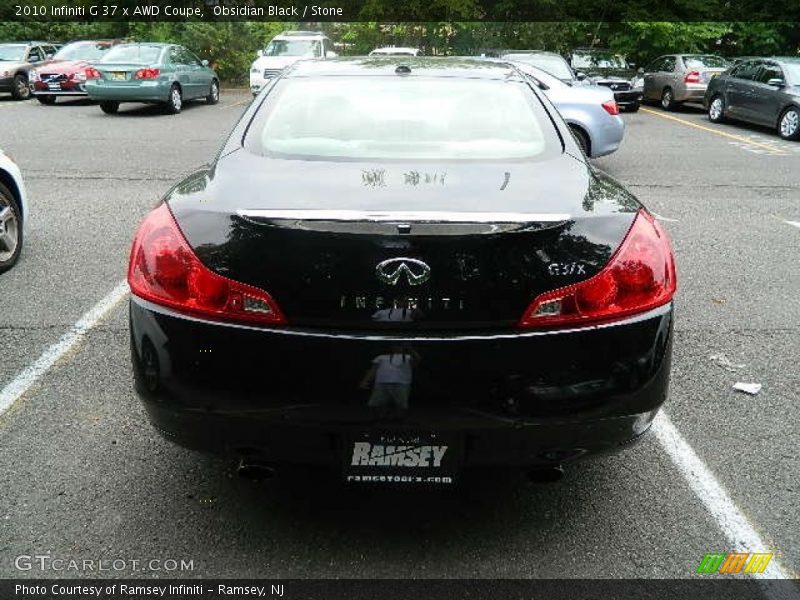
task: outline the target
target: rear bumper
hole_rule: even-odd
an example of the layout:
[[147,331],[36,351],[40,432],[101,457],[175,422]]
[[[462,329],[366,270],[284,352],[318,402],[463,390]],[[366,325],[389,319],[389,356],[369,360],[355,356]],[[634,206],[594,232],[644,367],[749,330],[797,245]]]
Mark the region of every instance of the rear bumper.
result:
[[60,82],[60,89],[53,89],[43,82],[39,81],[30,84],[30,88],[33,95],[38,96],[87,96],[85,82]]
[[615,91],[614,96],[616,103],[621,107],[626,108],[640,103],[643,97],[642,90],[632,90],[630,91]]
[[618,150],[623,140],[625,131],[625,124],[623,119],[617,115],[608,115],[608,118],[603,117],[597,120],[596,126],[590,129],[591,143],[591,157],[594,158],[610,154]]
[[[418,433],[456,437],[463,450],[462,464],[535,466],[566,463],[599,452],[614,451],[645,433],[667,395],[671,355],[672,309],[670,305],[623,324],[560,332],[484,334],[471,336],[396,337],[237,327],[187,319],[134,298],[130,306],[132,360],[136,388],[154,425],[165,437],[187,447],[231,455],[247,455],[275,463],[340,464],[342,440],[362,433]],[[402,401],[393,405],[391,395],[370,386],[360,389],[374,357],[391,353],[414,356],[413,380]]]
[[86,84],[86,90],[91,100],[125,102],[167,102],[170,84],[156,81],[133,84],[113,83],[92,81]]
[[707,89],[707,84],[685,84],[685,86],[678,86],[674,91],[675,100],[679,102],[695,102],[702,103]]

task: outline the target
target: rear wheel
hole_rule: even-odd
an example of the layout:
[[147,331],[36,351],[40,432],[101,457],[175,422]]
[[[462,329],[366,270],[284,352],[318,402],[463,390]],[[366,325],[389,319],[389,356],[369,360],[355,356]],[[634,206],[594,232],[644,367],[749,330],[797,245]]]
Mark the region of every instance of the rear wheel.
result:
[[173,84],[170,90],[167,102],[166,109],[169,114],[179,114],[182,108],[182,96],[180,88],[177,84]]
[[22,246],[23,238],[22,219],[21,212],[16,200],[9,190],[4,185],[0,184],[0,273],[9,269],[17,262]]
[[218,104],[219,100],[219,83],[215,80],[213,80],[210,88],[209,93],[206,98],[206,103],[210,105]]
[[720,123],[724,121],[724,98],[720,95],[715,95],[711,100],[708,111],[708,117],[711,122],[716,123]]
[[57,96],[53,95],[40,95],[35,97],[41,104],[46,105],[50,105],[55,104],[57,100]]
[[664,110],[674,110],[677,105],[674,98],[674,93],[671,88],[667,87],[662,92],[661,101],[661,105]]
[[118,111],[119,107],[119,102],[109,101],[105,101],[100,103],[100,107],[103,112],[107,114],[114,114]]
[[800,139],[800,110],[795,107],[789,107],[782,115],[778,124],[778,130],[779,134],[783,139],[792,140]]
[[580,147],[584,154],[588,157],[590,156],[590,142],[588,137],[586,133],[582,130],[576,126],[571,125],[570,128]]
[[31,93],[26,75],[20,73],[15,76],[13,81],[11,94],[14,99],[19,100],[26,100],[30,98]]

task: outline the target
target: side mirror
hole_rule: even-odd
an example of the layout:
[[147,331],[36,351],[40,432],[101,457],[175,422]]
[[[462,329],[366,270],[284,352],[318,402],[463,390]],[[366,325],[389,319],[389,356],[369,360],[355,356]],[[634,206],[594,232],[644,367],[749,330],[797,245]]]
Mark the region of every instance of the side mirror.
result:
[[208,67],[209,65],[209,61],[204,59],[201,61],[201,65],[204,67]]
[[587,74],[581,71],[577,71],[575,74],[576,78],[578,81],[582,81],[586,79],[587,78]]
[[779,78],[772,78],[767,81],[767,85],[768,85],[780,88],[785,86],[785,82],[783,79]]
[[30,63],[35,63],[40,62],[40,58],[37,56],[32,56],[28,59]]
[[264,55],[264,51],[261,49],[259,49],[256,53],[257,58],[263,57]]
[[645,72],[644,68],[643,67],[639,67],[637,70],[637,73],[640,74],[644,74]]

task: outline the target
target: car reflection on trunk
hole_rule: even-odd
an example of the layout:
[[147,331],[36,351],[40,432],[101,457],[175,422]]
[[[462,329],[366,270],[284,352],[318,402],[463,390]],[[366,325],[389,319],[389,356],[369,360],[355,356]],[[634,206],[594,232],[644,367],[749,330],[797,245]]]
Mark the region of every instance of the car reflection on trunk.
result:
[[371,366],[362,380],[360,387],[365,390],[372,389],[367,405],[371,408],[377,409],[380,414],[387,417],[398,416],[408,410],[408,405],[413,377],[413,369],[420,361],[420,355],[410,347],[402,345],[394,345],[389,348],[387,353],[381,354],[374,357]]

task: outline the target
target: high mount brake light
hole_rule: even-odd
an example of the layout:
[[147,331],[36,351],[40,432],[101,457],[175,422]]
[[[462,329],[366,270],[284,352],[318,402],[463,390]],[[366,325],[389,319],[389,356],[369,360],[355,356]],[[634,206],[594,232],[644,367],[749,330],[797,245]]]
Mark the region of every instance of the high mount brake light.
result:
[[610,101],[606,102],[601,105],[610,115],[618,115],[620,111],[619,112],[619,107],[615,100]]
[[677,288],[674,260],[668,236],[658,222],[647,212],[640,210],[621,245],[606,267],[588,280],[541,294],[535,298],[525,312],[518,325],[523,328],[554,327],[614,321],[659,307],[671,301]]
[[145,217],[135,235],[131,251],[128,272],[128,280],[132,294],[150,302],[174,309],[179,312],[208,319],[261,324],[285,324],[286,320],[278,306],[269,294],[261,289],[226,278],[211,271],[196,256],[177,225],[167,204],[162,203]]

